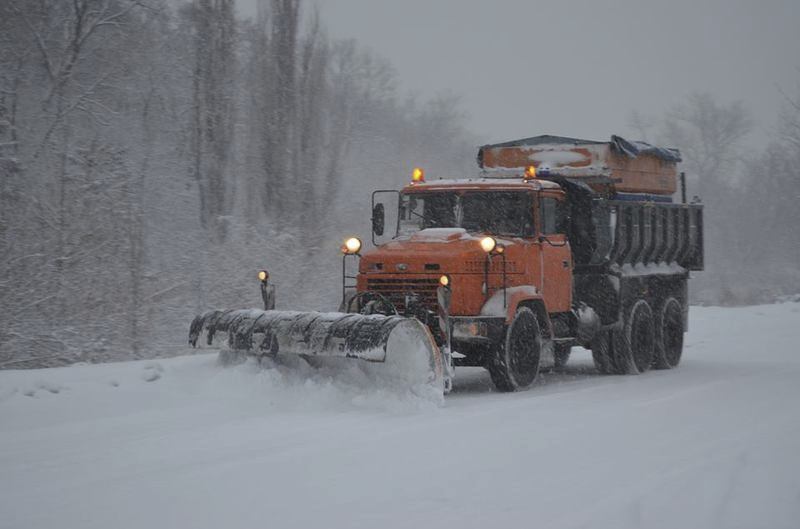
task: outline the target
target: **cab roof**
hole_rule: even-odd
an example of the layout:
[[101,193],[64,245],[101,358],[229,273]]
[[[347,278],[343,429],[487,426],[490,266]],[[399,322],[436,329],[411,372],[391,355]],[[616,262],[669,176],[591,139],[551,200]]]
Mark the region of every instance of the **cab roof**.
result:
[[407,184],[401,191],[405,193],[452,190],[456,191],[477,190],[483,191],[498,190],[522,190],[535,191],[552,189],[557,190],[562,189],[559,185],[551,181],[538,179],[527,179],[519,178],[484,178],[462,179],[442,179],[425,182]]

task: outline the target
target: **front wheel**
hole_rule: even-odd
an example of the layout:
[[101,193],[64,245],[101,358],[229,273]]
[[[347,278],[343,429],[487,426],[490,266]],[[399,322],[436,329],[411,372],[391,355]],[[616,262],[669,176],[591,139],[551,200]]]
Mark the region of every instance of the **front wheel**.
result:
[[504,343],[496,347],[488,366],[491,377],[498,390],[508,392],[525,389],[533,383],[538,374],[542,343],[540,327],[535,314],[528,308],[522,307],[517,312],[512,322],[507,329]]

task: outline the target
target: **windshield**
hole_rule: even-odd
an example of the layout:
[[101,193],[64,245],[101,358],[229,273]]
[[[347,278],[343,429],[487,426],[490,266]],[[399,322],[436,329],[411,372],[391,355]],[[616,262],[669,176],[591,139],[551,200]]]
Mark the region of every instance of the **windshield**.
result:
[[488,192],[478,191],[460,192],[411,193],[400,196],[400,234],[408,234],[428,228],[460,227],[472,232],[485,232],[499,235],[518,236],[533,236],[532,196],[528,193],[520,191],[509,192],[494,191]]

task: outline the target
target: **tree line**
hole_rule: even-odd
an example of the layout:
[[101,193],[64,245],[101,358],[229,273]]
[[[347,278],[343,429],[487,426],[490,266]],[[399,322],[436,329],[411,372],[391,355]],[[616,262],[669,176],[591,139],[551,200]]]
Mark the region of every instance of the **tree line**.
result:
[[193,314],[214,307],[259,305],[254,271],[269,267],[287,308],[336,308],[339,278],[336,250],[348,230],[363,230],[369,196],[364,187],[396,186],[417,158],[443,173],[471,166],[471,142],[455,97],[445,94],[426,101],[399,95],[400,80],[390,63],[353,41],[329,38],[318,14],[300,0],[261,0],[254,18],[238,18],[233,0],[196,0],[178,3],[165,0],[6,0],[0,4],[0,355],[0,368],[170,354],[181,349]]
[[[201,310],[259,305],[255,271],[268,267],[278,288],[278,308],[335,310],[340,294],[339,246],[344,236],[354,234],[368,240],[369,190],[401,186],[415,164],[425,167],[429,175],[473,175],[476,139],[465,129],[459,98],[447,93],[425,100],[400,94],[401,82],[391,64],[354,41],[330,38],[319,15],[301,0],[260,0],[255,17],[237,17],[233,0],[5,0],[0,3],[0,369],[184,353],[189,321]],[[633,113],[628,127],[641,139],[682,150],[691,194],[700,195],[706,205],[707,270],[692,283],[694,301],[730,304],[764,302],[798,291],[800,244],[796,203],[800,195],[800,86],[797,94],[784,95],[784,106],[767,146],[753,146],[754,121],[743,103],[724,103],[707,94],[693,94],[660,118]]]
[[800,294],[800,229],[800,215],[797,204],[800,199],[800,84],[795,94],[775,91],[784,103],[774,123],[768,123],[767,142],[758,141],[756,123],[746,105],[742,101],[724,102],[707,93],[692,93],[660,117],[647,116],[637,112],[630,113],[629,125],[640,137],[680,149],[683,159],[681,169],[687,172],[689,196],[697,195],[705,205],[705,227],[706,271],[697,275],[691,285],[693,301],[701,303],[731,305],[766,303]]

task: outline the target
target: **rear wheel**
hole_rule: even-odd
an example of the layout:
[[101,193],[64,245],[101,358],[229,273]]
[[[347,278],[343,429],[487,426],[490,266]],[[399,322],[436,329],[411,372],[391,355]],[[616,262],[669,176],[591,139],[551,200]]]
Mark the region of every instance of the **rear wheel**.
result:
[[670,369],[675,367],[679,364],[682,354],[684,333],[683,312],[681,304],[676,298],[670,297],[664,302],[659,313],[655,328],[655,357],[654,366],[658,369]]
[[621,332],[614,332],[614,341],[613,339],[615,369],[618,374],[636,374],[646,372],[653,363],[655,351],[655,344],[654,325],[652,311],[647,301],[640,299],[633,304],[624,321],[624,326]]
[[521,390],[530,386],[538,375],[542,341],[539,323],[535,315],[529,308],[523,307],[518,310],[512,322],[507,329],[504,343],[496,347],[488,366],[491,377],[498,390],[507,392]]

